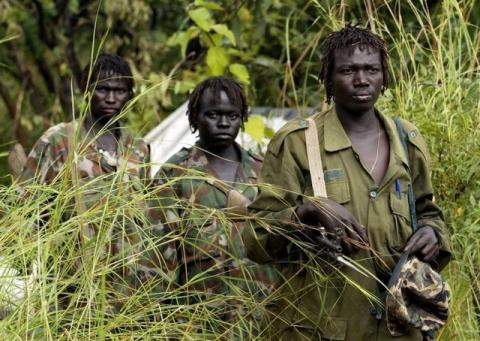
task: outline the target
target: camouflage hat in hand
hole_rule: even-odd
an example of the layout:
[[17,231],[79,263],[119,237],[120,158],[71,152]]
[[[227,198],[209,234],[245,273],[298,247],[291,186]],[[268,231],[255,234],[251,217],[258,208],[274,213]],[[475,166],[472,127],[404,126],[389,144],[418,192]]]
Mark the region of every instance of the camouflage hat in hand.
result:
[[386,304],[387,326],[392,336],[398,336],[405,335],[408,329],[411,327],[419,328],[424,334],[431,334],[439,329],[445,324],[448,317],[448,310],[450,299],[450,289],[448,285],[442,278],[440,274],[431,268],[429,264],[422,262],[417,258],[406,253],[400,259],[396,266],[388,284],[388,290],[386,298]]

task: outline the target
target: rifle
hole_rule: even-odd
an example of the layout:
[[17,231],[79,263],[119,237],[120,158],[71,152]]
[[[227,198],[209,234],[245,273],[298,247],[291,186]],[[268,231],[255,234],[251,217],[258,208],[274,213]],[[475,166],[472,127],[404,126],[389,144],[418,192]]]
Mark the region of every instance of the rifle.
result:
[[340,235],[337,231],[333,239],[329,237],[327,232],[324,227],[320,227],[319,230],[320,233],[316,235],[314,239],[316,243],[324,248],[324,253],[331,259],[337,261],[342,264],[356,271],[366,277],[370,275],[359,267],[354,265],[350,260],[350,258],[346,256],[342,253],[343,249],[341,245],[341,240]]

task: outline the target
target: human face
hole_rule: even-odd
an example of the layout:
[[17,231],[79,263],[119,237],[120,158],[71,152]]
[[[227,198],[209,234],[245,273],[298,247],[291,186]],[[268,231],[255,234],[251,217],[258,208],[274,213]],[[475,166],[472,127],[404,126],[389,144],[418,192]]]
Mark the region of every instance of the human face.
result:
[[332,77],[334,98],[337,109],[351,113],[362,113],[369,112],[374,110],[374,105],[380,95],[383,83],[383,75],[380,52],[366,47],[362,50],[356,47],[350,55],[348,48],[339,49],[334,52],[334,68]]
[[232,145],[240,129],[242,120],[240,108],[232,104],[226,93],[221,90],[220,97],[220,101],[217,102],[210,90],[206,90],[202,94],[199,105],[199,109],[197,119],[197,124],[200,142],[207,150],[216,150],[225,148]]
[[120,113],[124,106],[131,97],[128,88],[127,83],[125,79],[117,78],[117,75],[107,74],[100,74],[100,80],[93,85],[93,92],[90,105],[91,113],[94,119],[99,121],[105,123]]

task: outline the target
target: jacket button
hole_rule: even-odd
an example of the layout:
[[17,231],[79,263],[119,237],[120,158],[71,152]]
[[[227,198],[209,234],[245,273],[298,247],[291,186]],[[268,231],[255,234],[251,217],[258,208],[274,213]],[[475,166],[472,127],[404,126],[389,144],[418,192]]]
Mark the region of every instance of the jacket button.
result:
[[377,196],[377,192],[375,191],[371,191],[370,190],[369,195],[372,199],[375,199]]

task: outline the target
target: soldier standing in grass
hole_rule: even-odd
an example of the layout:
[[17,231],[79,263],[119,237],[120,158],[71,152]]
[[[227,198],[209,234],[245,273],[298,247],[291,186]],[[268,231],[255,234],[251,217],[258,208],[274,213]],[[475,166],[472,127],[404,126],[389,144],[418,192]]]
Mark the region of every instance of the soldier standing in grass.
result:
[[[149,147],[142,139],[136,138],[119,122],[120,115],[133,95],[134,82],[130,67],[126,61],[119,56],[103,53],[98,56],[93,65],[89,65],[83,70],[82,87],[88,101],[88,107],[84,118],[56,125],[47,130],[36,143],[28,156],[27,161],[18,181],[26,199],[31,198],[30,191],[36,191],[42,187],[28,186],[32,183],[59,186],[68,178],[68,191],[64,186],[62,191],[76,192],[73,205],[68,206],[69,212],[61,212],[66,219],[75,215],[79,216],[80,246],[72,256],[85,255],[76,263],[85,271],[95,261],[98,267],[90,271],[97,273],[106,272],[118,295],[108,301],[115,305],[120,304],[123,299],[128,299],[140,282],[145,282],[148,276],[152,277],[153,270],[159,267],[153,259],[134,261],[142,258],[140,250],[146,246],[142,244],[145,233],[136,231],[143,224],[132,216],[132,212],[142,212],[146,207],[136,196],[140,197],[148,176],[150,152]],[[100,267],[108,257],[110,266]],[[49,224],[48,220],[42,223],[47,229]],[[81,217],[88,215],[87,222]]]
[[[211,325],[207,329],[218,330],[215,324],[224,321],[235,323],[251,321],[250,317],[259,313],[255,306],[255,302],[266,296],[272,289],[274,282],[274,272],[267,266],[260,266],[248,260],[240,236],[247,212],[246,208],[257,193],[256,183],[262,162],[260,158],[243,149],[234,141],[248,116],[246,96],[241,86],[234,80],[223,77],[212,77],[198,84],[189,97],[188,112],[189,123],[193,132],[198,131],[198,141],[192,148],[183,148],[168,160],[156,176],[160,190],[160,200],[169,226],[178,233],[180,237],[177,248],[169,253],[178,265],[178,284],[188,291],[186,302],[200,304],[216,314],[206,323]],[[244,296],[247,302],[237,302],[235,296]]]
[[[395,122],[375,108],[376,101],[388,84],[387,45],[382,39],[368,30],[357,27],[348,26],[330,35],[324,45],[321,78],[326,87],[327,102],[334,101],[334,108],[313,117],[317,129],[324,176],[328,198],[314,198],[307,153],[305,132],[310,122],[299,118],[288,123],[279,131],[269,144],[259,182],[259,194],[249,207],[259,220],[244,230],[244,239],[249,257],[260,263],[277,262],[283,267],[283,284],[279,283],[279,298],[272,303],[268,334],[272,339],[291,340],[393,340],[385,323],[385,315],[381,304],[383,287],[371,276],[366,276],[327,257],[311,237],[325,232],[340,241],[345,253],[385,284],[401,253],[407,251],[424,261],[444,268],[450,257],[450,246],[442,213],[433,201],[433,193],[428,162],[428,148],[416,127],[407,121],[400,120],[408,138],[406,155]],[[413,186],[419,227],[413,235],[407,188]],[[412,328],[394,340],[422,340],[420,330]],[[310,241],[317,248],[316,258],[307,257],[299,240]]]

